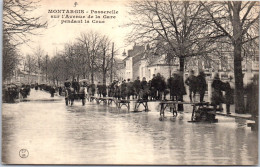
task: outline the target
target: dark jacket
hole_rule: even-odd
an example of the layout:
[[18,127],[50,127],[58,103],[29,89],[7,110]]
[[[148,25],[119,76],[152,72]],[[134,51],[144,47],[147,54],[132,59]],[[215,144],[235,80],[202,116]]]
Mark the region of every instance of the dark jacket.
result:
[[68,81],[67,80],[64,84],[64,86],[68,88],[69,87],[71,86],[71,83]]
[[141,81],[139,80],[135,80],[133,83],[133,87],[135,92],[138,93],[139,93],[139,92],[141,88]]
[[224,83],[219,79],[214,79],[212,85],[213,90],[212,93],[212,98],[211,100],[213,105],[219,105],[219,104],[224,102],[224,100],[222,92],[224,89],[223,90],[224,86]]
[[202,75],[198,75],[197,78],[197,85],[198,83],[197,87],[197,91],[200,93],[204,93],[207,89],[207,85],[205,77]]
[[228,104],[233,104],[234,103],[233,94],[233,90],[232,90],[230,85],[229,82],[225,82],[227,83],[223,83],[223,88],[225,92],[225,103]]
[[197,77],[196,77],[193,75],[189,76],[185,81],[185,84],[189,86],[189,90],[193,91],[197,91]]

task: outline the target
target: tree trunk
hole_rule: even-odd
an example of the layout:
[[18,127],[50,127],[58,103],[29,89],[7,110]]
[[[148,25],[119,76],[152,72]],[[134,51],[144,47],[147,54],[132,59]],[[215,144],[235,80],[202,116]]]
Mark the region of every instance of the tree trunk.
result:
[[235,112],[240,114],[245,112],[244,109],[244,92],[243,83],[242,64],[242,59],[241,55],[242,47],[242,29],[240,17],[239,13],[240,11],[240,6],[241,2],[234,2],[233,13],[233,20],[232,24],[233,28],[233,36],[234,56],[234,67],[235,87],[235,101],[234,99],[235,105]]
[[106,53],[104,49],[103,54],[103,64],[102,68],[103,74],[103,85],[106,85],[106,71],[105,67],[106,63]]
[[179,57],[180,67],[180,71],[183,72],[184,72],[184,64],[185,60],[184,57],[180,56],[182,57]]
[[[185,61],[184,57],[181,56],[179,59],[180,63],[180,71],[182,74],[182,78],[184,75],[183,76],[184,73],[184,61]],[[184,108],[183,104],[178,104],[178,111],[184,111]],[[180,96],[178,100],[183,101],[183,96]]]
[[234,68],[235,86],[235,112],[240,114],[244,113],[244,96],[243,79],[242,67],[241,48],[241,44],[235,44],[234,49]]
[[103,85],[106,85],[106,73],[107,72],[103,71]]
[[94,84],[94,69],[92,67],[91,72],[91,83]]
[[114,82],[113,81],[113,64],[114,50],[114,43],[112,43],[112,52],[111,63],[111,67],[110,71],[111,69],[110,76],[110,83]]

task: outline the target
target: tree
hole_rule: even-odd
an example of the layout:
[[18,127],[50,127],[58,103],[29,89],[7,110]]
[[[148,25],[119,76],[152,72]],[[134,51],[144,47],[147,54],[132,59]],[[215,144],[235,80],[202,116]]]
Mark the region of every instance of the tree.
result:
[[246,44],[255,40],[259,38],[258,31],[259,33],[259,3],[254,1],[230,1],[226,2],[200,2],[206,10],[208,14],[209,19],[213,22],[217,31],[221,34],[226,37],[230,40],[233,47],[234,68],[235,84],[235,109],[236,113],[245,113],[244,106],[244,98],[243,85],[242,62],[243,61],[242,54],[242,49]]
[[43,49],[42,50],[41,46],[38,46],[34,52],[34,54],[37,58],[36,57],[37,69],[39,75],[42,71],[44,71],[43,67],[43,63],[44,59],[43,61],[45,53]]
[[54,85],[59,85],[61,81],[65,81],[67,78],[66,74],[66,70],[65,68],[66,66],[64,60],[64,56],[60,54],[57,53],[56,55],[49,60],[48,67],[48,79],[52,81]]
[[10,39],[10,40],[16,44],[20,44],[28,41],[27,36],[28,34],[35,35],[39,34],[40,33],[35,30],[42,28],[46,28],[47,27],[47,23],[46,21],[42,21],[42,19],[43,18],[32,15],[32,12],[36,9],[37,9],[38,2],[34,1],[20,0],[4,0],[3,5],[3,34],[7,35]]
[[46,28],[47,26],[47,21],[42,21],[41,17],[35,17],[32,13],[37,7],[38,2],[22,0],[4,0],[3,5],[3,46],[4,44],[3,51],[3,79],[6,80],[8,75],[9,78],[13,76],[14,72],[18,65],[20,60],[19,58],[17,46],[26,42],[29,41],[27,35],[38,35],[37,29]]
[[[111,41],[107,36],[103,36],[100,40],[101,40],[100,52],[100,56],[97,59],[101,61],[97,61],[99,66],[97,67],[101,70],[103,81],[103,85],[106,85],[106,81],[108,74],[108,73],[111,69],[111,63],[113,60],[112,55],[115,54],[111,52],[115,52],[112,49],[113,45]],[[111,73],[109,74],[110,76],[111,74]]]
[[87,62],[89,64],[87,64],[90,71],[90,77],[92,85],[94,82],[94,74],[97,68],[97,59],[100,53],[100,49],[102,40],[101,40],[102,38],[100,34],[96,32],[91,31],[87,33],[82,33],[79,38],[77,38],[78,40],[82,45],[85,49],[84,48],[85,53],[84,56],[86,56]]
[[25,62],[24,67],[25,70],[28,74],[28,83],[30,82],[30,78],[31,74],[35,73],[37,70],[37,66],[35,57],[31,55],[27,54],[25,58]]
[[16,68],[19,64],[20,59],[20,55],[19,55],[17,50],[14,45],[11,44],[9,38],[8,40],[8,36],[4,35],[3,38],[3,53],[2,51],[3,57],[2,65],[3,69],[3,81],[12,77]]
[[136,1],[131,4],[131,9],[130,13],[133,17],[132,21],[127,25],[133,26],[133,30],[129,37],[129,41],[132,42],[150,43],[152,45],[163,54],[167,54],[167,60],[171,60],[175,57],[179,57],[180,71],[184,71],[184,66],[185,58],[204,55],[210,53],[216,49],[213,46],[216,35],[212,30],[211,26],[205,20],[201,19],[205,14],[205,10],[202,9],[202,4],[195,2],[183,1],[185,2],[175,1],[152,1],[146,0],[144,1]]

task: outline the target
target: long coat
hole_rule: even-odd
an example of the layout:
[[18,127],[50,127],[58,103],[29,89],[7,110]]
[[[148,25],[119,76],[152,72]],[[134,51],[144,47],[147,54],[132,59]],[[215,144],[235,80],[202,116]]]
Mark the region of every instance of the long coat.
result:
[[198,75],[197,78],[197,90],[199,93],[200,94],[205,93],[205,92],[207,89],[207,85],[205,77],[202,75]]
[[223,93],[222,95],[222,90],[225,90],[223,89],[224,87],[224,83],[219,79],[214,79],[212,83],[212,96],[211,100],[213,105],[218,105],[224,102]]

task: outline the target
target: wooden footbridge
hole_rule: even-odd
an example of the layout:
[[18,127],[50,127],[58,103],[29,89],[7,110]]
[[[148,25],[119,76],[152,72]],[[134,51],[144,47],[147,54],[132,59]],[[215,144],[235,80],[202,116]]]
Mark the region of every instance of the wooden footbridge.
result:
[[[161,101],[156,101],[159,102],[160,109],[159,114],[160,112],[160,120],[164,120],[165,116],[165,112],[166,108],[169,108],[171,113],[173,117],[177,117],[178,113],[182,113],[182,111],[178,111],[178,105],[182,104],[183,105],[187,105],[187,104],[192,106],[192,112],[191,121],[188,122],[198,122],[203,119],[208,120],[208,118],[210,122],[217,122],[217,118],[216,120],[214,116],[219,115],[234,118],[239,118],[241,119],[252,120],[256,122],[259,122],[254,118],[249,114],[238,114],[232,113],[231,115],[220,112],[215,112],[209,102],[192,102],[174,101],[165,100]],[[103,103],[109,105],[113,103],[115,104],[117,108],[121,109],[124,105],[126,107],[129,112],[130,110],[130,104],[132,100],[134,103],[134,108],[133,112],[142,112],[138,110],[140,106],[144,106],[144,111],[149,111],[148,104],[150,102],[157,102],[155,101],[148,100],[142,99],[133,100],[125,99],[120,99],[113,97],[101,97],[91,96],[87,98],[90,101],[96,101],[97,104]],[[248,126],[255,128],[257,123],[256,124],[252,123],[249,123]],[[202,114],[200,118],[198,118],[198,111],[205,111],[203,116],[203,112],[199,113]],[[206,117],[205,115],[206,112]]]

